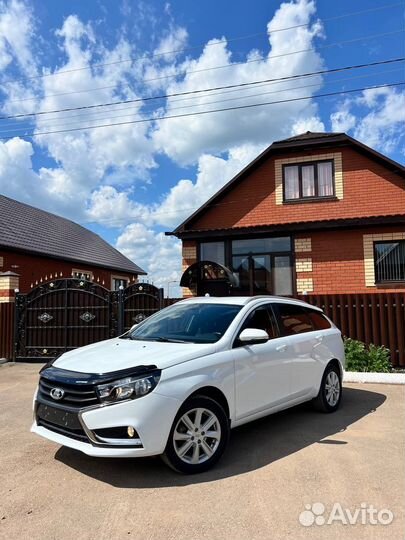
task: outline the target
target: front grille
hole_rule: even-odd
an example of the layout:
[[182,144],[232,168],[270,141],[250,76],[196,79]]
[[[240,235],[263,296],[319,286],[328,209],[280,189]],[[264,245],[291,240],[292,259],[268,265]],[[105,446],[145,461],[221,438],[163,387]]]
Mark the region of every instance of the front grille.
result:
[[44,427],[49,430],[74,439],[85,442],[89,442],[78,418],[78,414],[49,406],[42,403],[40,403],[37,408],[36,415],[37,424]]
[[[54,382],[41,376],[39,384],[39,390],[38,397],[39,397],[47,401],[54,401],[59,404],[64,405],[68,405],[72,407],[81,408],[98,404],[99,402],[96,392],[93,386],[89,385],[71,384],[56,382]],[[61,399],[56,400],[55,401],[50,392],[55,388],[63,390],[64,394]]]

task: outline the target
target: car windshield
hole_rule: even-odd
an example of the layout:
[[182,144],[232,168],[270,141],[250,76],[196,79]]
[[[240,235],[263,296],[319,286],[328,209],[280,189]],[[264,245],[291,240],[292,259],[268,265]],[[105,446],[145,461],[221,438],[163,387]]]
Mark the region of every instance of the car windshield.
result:
[[214,343],[222,337],[242,306],[238,305],[207,303],[181,303],[164,310],[147,319],[125,337],[136,340],[188,343]]

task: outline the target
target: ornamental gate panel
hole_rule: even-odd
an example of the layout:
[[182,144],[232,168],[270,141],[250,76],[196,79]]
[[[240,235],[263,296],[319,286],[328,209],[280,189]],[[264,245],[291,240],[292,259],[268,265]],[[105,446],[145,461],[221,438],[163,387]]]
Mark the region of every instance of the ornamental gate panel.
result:
[[90,343],[114,337],[118,332],[117,307],[117,295],[99,285],[85,280],[73,279],[59,279],[35,287],[29,294],[16,294],[16,333],[15,354],[16,360],[24,361],[34,359],[50,360],[62,353]]
[[160,289],[150,284],[144,283],[136,283],[120,291],[120,301],[121,313],[120,322],[122,322],[121,330],[124,332],[130,329],[135,324],[137,324],[154,313],[163,308],[163,289]]
[[118,291],[110,291],[100,285],[85,280],[71,278],[56,280],[36,286],[29,294],[16,294],[16,306],[15,359],[19,361],[38,360],[49,361],[64,352],[89,344],[118,336],[135,324],[141,321],[162,308],[162,290],[150,284],[138,283]]

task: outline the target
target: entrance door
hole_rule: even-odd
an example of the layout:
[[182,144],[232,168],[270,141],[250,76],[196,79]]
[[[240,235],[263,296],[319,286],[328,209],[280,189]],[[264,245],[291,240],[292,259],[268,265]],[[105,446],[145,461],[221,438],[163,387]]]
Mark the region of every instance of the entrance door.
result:
[[290,255],[266,254],[248,254],[250,255],[233,256],[233,270],[239,277],[239,293],[252,295],[265,294],[292,295],[292,264]]

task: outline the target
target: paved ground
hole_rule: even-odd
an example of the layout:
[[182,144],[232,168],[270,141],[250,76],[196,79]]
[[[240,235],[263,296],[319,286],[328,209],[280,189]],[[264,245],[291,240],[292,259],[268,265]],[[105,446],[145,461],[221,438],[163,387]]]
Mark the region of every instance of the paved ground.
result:
[[[208,473],[191,477],[179,476],[167,469],[158,458],[138,460],[112,460],[91,458],[46,441],[29,433],[31,418],[31,401],[39,367],[30,365],[0,367],[0,538],[23,540],[117,539],[121,538],[211,540],[244,539],[354,539],[403,540],[405,530],[404,387],[384,385],[346,385],[342,409],[334,415],[321,415],[304,406],[275,415],[233,431],[230,446],[219,465]],[[395,516],[391,525],[345,525],[340,524],[303,526],[298,519],[306,504],[323,502],[328,516],[334,502],[353,511],[363,503],[391,510]]]

